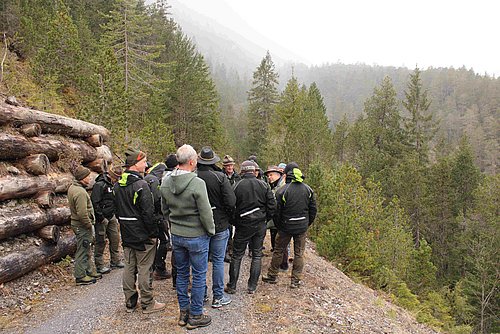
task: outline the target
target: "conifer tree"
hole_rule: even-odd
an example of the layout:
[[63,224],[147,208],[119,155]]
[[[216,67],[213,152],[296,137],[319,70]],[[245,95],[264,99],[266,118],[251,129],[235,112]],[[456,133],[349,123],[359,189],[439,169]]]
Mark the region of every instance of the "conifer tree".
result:
[[454,209],[455,216],[460,214],[466,217],[468,209],[472,208],[473,204],[473,193],[479,184],[481,175],[479,170],[475,164],[472,149],[466,136],[464,136],[461,140],[458,150],[453,159],[453,166],[451,171],[451,175],[456,196],[456,203]]
[[314,161],[332,162],[333,151],[331,148],[332,134],[329,125],[329,121],[326,115],[326,110],[321,93],[315,82],[313,82],[308,89],[308,95],[303,117],[302,136],[302,148],[305,154],[303,168],[307,170],[310,164]]
[[138,87],[146,87],[152,89],[156,78],[153,73],[153,69],[161,65],[156,61],[163,46],[158,44],[151,44],[147,37],[152,34],[152,27],[146,14],[146,10],[141,1],[133,0],[116,0],[113,10],[106,14],[107,22],[103,25],[104,33],[101,41],[104,45],[113,49],[124,74],[124,79],[125,91],[134,90],[134,94],[139,93]]
[[500,296],[498,292],[500,284],[500,275],[499,271],[500,255],[499,249],[500,239],[500,222],[499,218],[500,196],[500,178],[498,174],[486,178],[474,193],[474,208],[465,218],[465,229],[462,243],[465,245],[465,257],[467,268],[464,290],[471,304],[475,309],[476,333],[494,333],[500,331],[500,322],[498,316],[500,309]]
[[406,140],[412,151],[416,153],[419,163],[424,164],[428,161],[429,144],[435,133],[435,124],[433,123],[432,114],[428,114],[429,108],[432,102],[427,98],[428,91],[424,89],[421,80],[421,72],[417,66],[411,75],[405,93],[405,98],[402,102],[409,115],[405,122]]
[[408,151],[404,159],[398,165],[397,178],[395,189],[399,189],[398,194],[401,198],[402,203],[409,213],[412,220],[412,224],[416,246],[418,247],[422,237],[421,232],[424,214],[424,208],[423,201],[425,193],[424,185],[428,167],[429,143],[434,135],[434,132],[431,114],[427,114],[430,106],[430,102],[427,97],[427,90],[424,91],[420,76],[420,71],[417,67],[410,76],[407,89],[405,92],[405,99],[402,103],[409,113],[409,117],[405,121],[405,128],[406,142],[408,146]]
[[200,148],[205,145],[209,145],[216,150],[222,147],[225,141],[223,136],[218,105],[218,95],[208,67],[202,55],[196,51],[195,45],[179,29],[171,33],[167,50],[166,58],[170,64],[163,73],[163,80],[171,80],[164,94],[162,104],[168,111],[169,116],[168,121],[172,125],[176,147],[188,142],[196,148]]
[[343,118],[335,126],[333,134],[333,142],[334,156],[336,160],[341,163],[345,161],[347,157],[348,145],[348,138],[350,131],[350,125],[346,115],[344,114]]
[[278,75],[275,70],[275,66],[268,51],[258,67],[253,74],[253,78],[252,87],[248,93],[248,144],[249,154],[256,154],[259,156],[266,144],[265,140],[267,135],[267,130],[273,115],[275,106],[279,100],[279,96],[277,88],[278,84]]
[[375,88],[372,96],[366,100],[364,110],[366,117],[361,121],[365,123],[362,129],[366,132],[363,136],[364,140],[360,141],[359,166],[360,164],[362,174],[366,177],[372,177],[383,185],[385,197],[390,198],[394,195],[394,191],[391,187],[391,183],[393,170],[397,162],[401,158],[403,151],[403,139],[401,127],[401,118],[399,113],[398,104],[396,97],[396,92],[389,77],[385,77],[380,86]]

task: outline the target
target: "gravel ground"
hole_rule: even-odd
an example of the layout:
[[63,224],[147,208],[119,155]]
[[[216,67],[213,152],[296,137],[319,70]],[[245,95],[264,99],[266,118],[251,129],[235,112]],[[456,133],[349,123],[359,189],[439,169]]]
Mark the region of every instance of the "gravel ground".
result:
[[[220,309],[213,309],[207,304],[204,312],[212,317],[212,325],[197,329],[193,333],[217,334],[221,333],[234,334],[272,333],[283,334],[314,333],[413,333],[418,334],[437,333],[436,331],[416,322],[413,315],[390,303],[390,297],[353,281],[316,253],[312,243],[307,243],[304,285],[299,289],[289,289],[290,271],[280,274],[278,284],[274,285],[260,282],[256,293],[252,295],[246,293],[250,262],[248,256],[244,257],[236,294],[231,295],[232,303]],[[171,279],[154,282],[155,299],[168,305],[165,311],[147,315],[139,311],[130,314],[125,311],[121,281],[121,270],[115,270],[93,285],[77,287],[69,276],[73,267],[69,264],[65,266],[49,265],[18,280],[0,286],[0,332],[5,333],[186,333],[187,329],[177,326],[178,303]],[[267,249],[262,268],[265,275],[271,258]],[[211,273],[209,268],[208,283],[210,287]],[[226,276],[228,271],[226,263]]]

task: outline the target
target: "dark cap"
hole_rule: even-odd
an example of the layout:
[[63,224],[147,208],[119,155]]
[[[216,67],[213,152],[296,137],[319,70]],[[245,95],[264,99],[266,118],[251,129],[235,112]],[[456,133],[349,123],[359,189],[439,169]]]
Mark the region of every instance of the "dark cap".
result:
[[246,173],[255,172],[258,168],[258,166],[255,162],[250,160],[245,160],[241,165],[241,173]]
[[81,181],[82,180],[90,174],[90,170],[88,168],[81,166],[79,166],[76,170],[74,174],[74,176],[77,181]]
[[140,161],[146,158],[146,154],[142,151],[131,148],[128,148],[125,152],[126,159],[125,160],[125,165],[126,167],[130,167],[136,164]]
[[172,153],[173,154],[170,154],[166,157],[165,164],[167,167],[167,168],[172,170],[173,169],[178,165],[178,163],[176,155]]
[[299,168],[298,164],[295,162],[291,162],[287,164],[284,170],[284,174],[288,174],[291,170],[292,172],[294,168]]

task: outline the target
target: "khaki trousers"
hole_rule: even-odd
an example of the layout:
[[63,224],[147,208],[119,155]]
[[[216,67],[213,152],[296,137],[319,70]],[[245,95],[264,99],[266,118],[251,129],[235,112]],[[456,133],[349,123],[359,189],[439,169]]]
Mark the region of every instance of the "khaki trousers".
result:
[[124,295],[127,307],[132,308],[136,306],[138,292],[136,287],[136,283],[140,292],[141,304],[142,308],[145,308],[153,302],[153,296],[152,287],[150,283],[150,276],[155,256],[156,244],[156,239],[152,239],[152,244],[145,244],[145,250],[141,251],[127,247],[124,247],[124,251],[125,265],[122,278]]

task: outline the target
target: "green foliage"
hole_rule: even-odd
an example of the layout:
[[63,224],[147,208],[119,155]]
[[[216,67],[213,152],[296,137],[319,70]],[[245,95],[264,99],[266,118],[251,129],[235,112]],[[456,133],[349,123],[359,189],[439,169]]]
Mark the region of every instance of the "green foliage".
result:
[[456,198],[453,209],[455,215],[461,214],[466,217],[468,209],[472,208],[473,204],[473,193],[479,184],[481,176],[479,170],[475,164],[472,150],[468,141],[467,137],[463,137],[460,143],[460,145],[456,153],[453,158],[453,165],[451,171],[451,177]]
[[464,291],[469,301],[475,308],[474,314],[477,333],[490,333],[500,331],[500,322],[498,316],[500,312],[500,298],[498,292],[500,281],[499,267],[500,259],[499,245],[500,241],[500,222],[499,218],[500,198],[500,175],[495,175],[485,179],[475,192],[475,209],[464,219],[465,229],[463,237],[463,243],[466,247],[465,258],[467,269],[464,282]]
[[317,86],[313,83],[308,90],[305,86],[299,87],[299,83],[296,78],[292,78],[288,83],[275,108],[275,112],[269,125],[263,157],[265,162],[282,161],[296,161],[305,171],[314,160],[331,162],[331,134],[329,129],[322,98]]
[[174,82],[168,86],[162,96],[162,104],[168,112],[168,123],[172,126],[176,146],[189,143],[198,149],[208,144],[217,151],[221,149],[225,141],[221,126],[217,93],[207,65],[202,55],[196,51],[195,45],[179,31],[173,31],[169,39],[170,46],[165,55],[166,58],[171,65],[167,67],[163,74],[163,78]]
[[248,93],[248,154],[255,154],[260,157],[263,149],[266,145],[267,128],[274,114],[274,107],[278,102],[279,96],[277,88],[278,84],[278,75],[275,70],[275,66],[268,51],[260,64],[253,74],[253,78],[252,87]]

